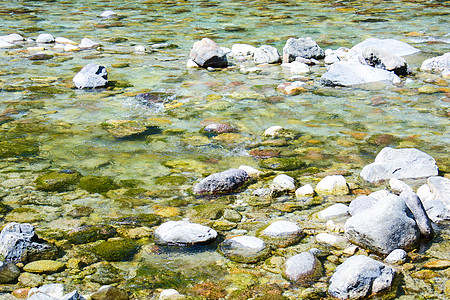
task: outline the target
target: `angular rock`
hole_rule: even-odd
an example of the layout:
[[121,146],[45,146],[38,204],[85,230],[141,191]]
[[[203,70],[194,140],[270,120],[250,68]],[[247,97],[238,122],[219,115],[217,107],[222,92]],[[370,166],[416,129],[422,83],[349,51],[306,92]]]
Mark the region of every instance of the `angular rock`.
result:
[[256,237],[250,236],[239,236],[224,240],[218,247],[218,251],[219,253],[233,261],[244,263],[255,263],[265,259],[269,256],[270,252],[270,247],[268,247],[264,241]]
[[246,44],[233,44],[232,48],[231,49],[231,54],[234,56],[253,56],[256,49],[256,47]]
[[205,178],[194,186],[192,189],[193,193],[198,195],[209,194],[216,194],[233,192],[244,184],[249,180],[250,180],[250,176],[244,170],[240,169],[230,169],[225,171],[217,173],[212,174]]
[[122,289],[109,285],[105,285],[107,286],[102,286],[98,291],[91,295],[91,299],[94,300],[126,300],[130,299],[126,291]]
[[20,270],[14,263],[8,262],[4,262],[0,261],[0,283],[3,284],[14,282],[19,276],[20,274]]
[[317,215],[320,219],[326,220],[333,219],[341,217],[346,216],[349,214],[349,207],[346,205],[341,203],[337,203],[319,212]]
[[309,37],[305,38],[299,38],[297,39],[293,38],[289,38],[286,43],[283,49],[283,62],[288,63],[294,61],[298,57],[302,57],[307,59],[311,58],[320,59],[325,57],[325,53],[316,42]]
[[217,237],[217,232],[209,227],[187,221],[169,221],[162,224],[155,230],[155,238],[159,244],[164,244],[180,246],[187,246],[197,244],[202,244],[210,242]]
[[272,64],[277,63],[281,61],[281,59],[280,55],[278,51],[275,47],[267,45],[264,45],[260,47],[256,49],[255,49],[253,57],[255,64]]
[[420,236],[420,232],[415,221],[404,200],[398,196],[392,195],[378,200],[377,204],[353,216],[346,221],[345,226],[345,237],[354,244],[378,253],[385,255],[396,249],[400,249],[409,250],[415,247]]
[[353,216],[371,207],[376,203],[377,203],[379,199],[370,196],[362,195],[354,199],[349,205],[349,212],[351,216]]
[[397,195],[399,195],[403,192],[410,192],[414,193],[414,190],[408,185],[402,181],[396,178],[391,178],[389,182],[390,187],[392,192]]
[[393,73],[385,70],[373,68],[373,67],[350,61],[340,61],[333,64],[329,67],[327,72],[323,74],[320,80],[323,85],[330,86],[351,86],[371,83],[376,82],[387,82],[395,84],[400,82],[400,78]]
[[405,202],[407,206],[412,213],[421,233],[425,238],[429,238],[433,236],[433,231],[430,220],[426,212],[420,199],[415,192],[408,191],[404,191],[399,195]]
[[1,254],[6,262],[26,262],[39,259],[40,258],[45,259],[54,256],[56,249],[52,246],[39,239],[36,234],[34,228],[31,224],[23,223],[24,224],[11,222],[4,227],[0,234],[0,256]]
[[405,250],[401,249],[394,249],[384,260],[385,262],[390,264],[399,265],[403,264],[406,260],[407,256],[407,252]]
[[366,48],[363,53],[363,57],[368,65],[377,68],[393,72],[397,75],[408,75],[412,72],[405,60],[399,56],[393,55],[377,48]]
[[206,68],[210,67],[215,68],[223,68],[228,66],[228,64],[225,51],[215,42],[208,38],[203,38],[202,40],[194,43],[193,47],[190,52],[190,57],[195,63],[201,67]]
[[422,71],[427,71],[442,72],[450,70],[450,52],[448,52],[441,56],[434,57],[426,60],[422,63],[421,68]]
[[268,243],[275,246],[280,247],[286,247],[296,243],[301,239],[302,235],[302,229],[296,224],[292,222],[288,221],[276,221],[270,225],[262,231],[259,237],[264,240]]
[[36,43],[52,43],[56,40],[54,38],[51,34],[43,33],[36,38]]
[[293,256],[286,260],[284,267],[283,275],[290,280],[299,283],[304,283],[310,280],[316,279],[321,276],[322,271],[322,267],[320,262],[312,253],[308,251],[309,252],[303,252],[294,256]]
[[444,177],[438,176],[434,176],[427,179],[427,186],[429,190],[429,193],[423,193],[424,188],[419,188],[418,193],[422,189],[422,195],[420,196],[427,214],[433,222],[437,223],[441,223],[445,222],[450,221],[450,179]]
[[438,175],[438,168],[433,157],[419,150],[413,148],[395,149],[388,147],[384,147],[376,157],[374,163],[368,165],[363,168],[360,174],[362,178],[369,182],[374,183],[395,178],[399,179],[427,177]]
[[108,84],[106,67],[100,65],[92,64],[88,64],[79,72],[75,76],[73,79],[75,86],[80,89],[87,88],[92,88],[103,87]]
[[420,50],[411,46],[404,42],[393,39],[386,39],[370,38],[356,45],[350,49],[357,52],[362,53],[368,48],[373,48],[381,50],[391,55],[402,56],[411,55],[420,52]]
[[385,291],[389,290],[392,284],[396,271],[392,268],[384,264],[366,256],[360,255],[349,257],[346,261],[336,268],[335,273],[331,276],[328,293],[332,296],[338,299],[359,299]]
[[346,178],[341,175],[330,175],[332,176],[327,176],[320,181],[317,185],[315,189],[316,193],[320,195],[345,195],[349,193],[349,190],[345,179]]

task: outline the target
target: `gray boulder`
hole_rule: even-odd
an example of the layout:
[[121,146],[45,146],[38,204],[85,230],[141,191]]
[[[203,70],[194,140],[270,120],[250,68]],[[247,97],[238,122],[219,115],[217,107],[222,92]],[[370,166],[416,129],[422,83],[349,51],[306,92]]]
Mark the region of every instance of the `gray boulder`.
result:
[[404,191],[399,195],[405,202],[407,206],[412,213],[419,229],[421,233],[424,237],[429,238],[433,235],[433,231],[430,220],[426,212],[420,199],[416,193],[408,191]]
[[402,249],[396,249],[394,250],[383,260],[387,263],[396,265],[400,265],[406,262],[407,256],[407,252]]
[[345,235],[348,240],[355,244],[374,252],[385,255],[396,249],[400,249],[409,250],[415,247],[420,237],[420,232],[415,220],[403,199],[396,195],[392,195],[378,200],[377,204],[353,216],[346,221],[345,226]]
[[368,48],[362,53],[363,57],[368,65],[376,68],[394,72],[397,75],[408,75],[412,72],[405,60],[399,56],[393,55],[383,50],[376,48]]
[[428,178],[426,186],[429,188],[429,193],[425,195],[421,195],[421,199],[424,207],[428,215],[433,222],[438,223],[450,222],[450,179],[443,177],[437,176],[433,176]]
[[420,50],[404,42],[393,39],[387,39],[369,38],[351,48],[350,50],[362,53],[368,48],[375,48],[383,51],[391,55],[399,56],[403,56],[410,55],[420,52]]
[[0,284],[10,283],[14,281],[18,278],[20,274],[20,270],[14,263],[8,262],[4,262],[0,261]]
[[226,193],[231,192],[237,189],[250,180],[250,176],[244,170],[240,169],[230,169],[225,171],[217,173],[212,174],[205,178],[194,186],[192,189],[193,193],[198,195],[209,194],[215,194]]
[[267,45],[263,45],[255,50],[254,53],[253,59],[256,64],[271,64],[280,62],[281,58],[279,53],[277,49],[275,47]]
[[294,256],[293,256],[286,260],[284,267],[283,274],[286,278],[290,280],[298,283],[304,282],[310,280],[316,279],[321,276],[322,271],[322,267],[320,261],[310,252],[303,252]]
[[325,57],[325,53],[323,49],[313,40],[309,37],[305,38],[299,38],[297,39],[293,38],[289,38],[286,43],[283,49],[283,63],[289,63],[293,61],[298,57],[309,59],[310,58],[321,59]]
[[206,68],[210,67],[215,68],[223,68],[228,66],[228,62],[227,60],[225,51],[215,42],[208,38],[203,38],[202,40],[194,43],[193,47],[190,52],[190,57],[198,66]]
[[264,241],[256,237],[250,236],[239,236],[224,240],[218,247],[218,251],[219,253],[233,261],[245,263],[255,263],[265,259],[269,256],[270,252],[270,247],[268,247]]
[[80,89],[87,88],[92,88],[103,87],[108,84],[106,67],[99,65],[93,64],[89,64],[83,67],[81,71],[77,73],[73,79],[75,86]]
[[349,208],[348,209],[351,216],[353,216],[371,207],[380,200],[373,197],[364,195],[361,195],[356,198],[349,204]]
[[422,63],[421,68],[422,71],[432,71],[441,73],[442,72],[447,71],[447,73],[450,69],[450,52],[448,52],[441,56],[434,57],[426,60]]
[[259,237],[266,241],[268,243],[275,246],[280,247],[286,247],[293,244],[297,242],[301,239],[302,235],[302,229],[296,224],[292,222],[288,221],[276,221],[270,225],[262,231]]
[[6,262],[27,262],[40,259],[48,259],[54,256],[56,249],[52,246],[39,239],[35,233],[33,225],[25,223],[19,223],[11,222],[4,227],[0,234],[0,253]]
[[364,167],[360,174],[362,178],[369,182],[374,183],[395,178],[399,179],[427,177],[438,175],[438,168],[433,157],[419,150],[413,148],[395,149],[388,147],[384,147],[376,157],[374,163],[368,165]]
[[327,72],[323,74],[320,80],[323,85],[330,86],[351,86],[371,83],[376,82],[387,82],[395,84],[400,82],[400,78],[393,73],[385,70],[374,68],[370,66],[351,61],[340,61],[333,64],[328,68]]
[[217,237],[217,232],[209,227],[187,221],[169,221],[162,224],[155,230],[155,239],[158,244],[169,245],[185,246],[197,244],[202,244],[207,243],[213,240]]
[[331,276],[328,293],[332,296],[338,299],[359,299],[380,293],[389,290],[392,284],[396,271],[387,265],[366,256],[360,255],[349,257],[346,261],[336,268],[335,273]]

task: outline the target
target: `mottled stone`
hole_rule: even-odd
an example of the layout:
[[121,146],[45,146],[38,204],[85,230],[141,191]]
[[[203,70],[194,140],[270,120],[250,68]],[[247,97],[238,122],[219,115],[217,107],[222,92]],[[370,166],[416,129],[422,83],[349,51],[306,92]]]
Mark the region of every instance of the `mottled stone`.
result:
[[321,49],[317,43],[309,37],[306,38],[299,38],[297,39],[293,38],[289,38],[286,43],[283,49],[283,62],[288,63],[292,62],[298,57],[307,58],[307,59],[311,58],[320,59],[325,57],[324,49]]
[[109,285],[105,285],[107,286],[103,286],[93,294],[91,295],[91,299],[94,300],[126,300],[130,299],[126,291],[122,289]]
[[216,43],[208,38],[203,38],[202,40],[194,43],[193,47],[190,52],[190,57],[195,63],[201,67],[207,68],[209,67],[216,68],[220,68],[227,67],[228,64],[225,51]]
[[255,49],[253,57],[256,64],[271,64],[280,62],[281,58],[279,53],[278,51],[275,47],[267,45],[264,45],[260,47],[256,49]]
[[312,253],[308,251],[309,252],[303,252],[294,256],[293,256],[286,260],[284,267],[283,275],[290,280],[299,283],[305,283],[311,280],[317,279],[321,275],[322,271],[322,267],[320,262]]
[[250,176],[244,170],[240,169],[232,169],[225,171],[221,172],[210,175],[195,185],[192,189],[193,193],[198,195],[209,194],[228,193],[234,191],[250,180]]
[[264,240],[268,243],[275,246],[280,247],[286,247],[296,243],[301,239],[302,235],[302,229],[296,224],[292,222],[288,221],[276,221],[263,230],[259,236],[260,238]]
[[9,262],[4,262],[0,261],[0,283],[2,284],[14,282],[19,276],[21,272],[19,268],[13,263]]
[[263,240],[256,237],[250,236],[239,236],[224,240],[218,247],[218,251],[219,253],[233,261],[245,263],[255,263],[262,260],[266,259],[269,255],[270,249]]
[[159,226],[155,231],[155,238],[159,244],[165,244],[182,246],[186,246],[190,245],[207,243],[213,241],[217,236],[217,232],[209,227],[187,221],[169,221]]

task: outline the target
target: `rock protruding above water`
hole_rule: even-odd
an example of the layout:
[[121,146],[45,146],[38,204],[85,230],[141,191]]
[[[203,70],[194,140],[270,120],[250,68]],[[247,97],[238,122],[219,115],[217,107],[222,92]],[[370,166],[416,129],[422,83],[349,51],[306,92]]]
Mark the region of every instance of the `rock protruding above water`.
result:
[[420,237],[420,231],[404,200],[400,196],[392,195],[383,198],[377,202],[377,204],[353,216],[346,221],[345,226],[345,235],[348,240],[357,245],[375,252],[386,255],[396,249],[400,249],[409,250],[415,247]]
[[256,237],[250,236],[239,236],[224,240],[220,245],[219,243],[218,250],[219,253],[233,261],[245,263],[255,263],[269,257],[270,249],[264,241]]
[[250,180],[250,176],[244,170],[240,169],[230,169],[225,171],[217,173],[212,174],[205,178],[194,186],[192,189],[193,193],[198,195],[209,194],[215,194],[226,193],[231,192],[237,189]]
[[93,64],[89,64],[83,67],[81,71],[77,73],[73,79],[75,86],[80,89],[87,88],[92,88],[103,87],[108,84],[106,67],[99,65]]
[[376,157],[374,162],[364,167],[360,174],[362,178],[369,182],[374,183],[395,178],[399,179],[416,178],[435,176],[438,174],[438,168],[433,157],[419,150],[413,148],[397,149],[387,147],[382,149]]
[[424,71],[430,71],[446,73],[450,72],[450,52],[448,52],[443,55],[431,58],[424,61],[421,66],[421,70]]
[[321,276],[322,268],[320,261],[309,251],[307,252],[303,252],[287,259],[284,266],[284,270],[283,275],[287,278],[292,281],[301,283],[310,280],[316,279]]
[[330,175],[332,176],[327,176],[320,181],[317,185],[315,189],[316,193],[320,195],[345,195],[349,193],[349,190],[344,176],[340,175]]
[[325,53],[323,49],[313,40],[309,37],[305,38],[299,38],[297,39],[293,38],[289,38],[286,43],[283,49],[283,63],[289,63],[296,60],[297,57],[301,57],[303,58],[310,59],[308,58],[320,59],[325,57]]
[[417,192],[429,217],[432,221],[436,223],[440,223],[450,221],[450,179],[443,177],[438,176],[434,176],[427,179],[427,184],[419,188]]
[[83,38],[78,46],[78,48],[83,50],[92,49],[96,48],[100,46],[100,44],[88,38]]
[[288,221],[276,221],[270,225],[262,231],[259,237],[266,241],[268,243],[272,245],[279,247],[286,247],[290,245],[294,244],[300,240],[302,236],[302,229],[296,224],[292,222]]
[[348,206],[342,203],[337,203],[323,210],[318,213],[318,218],[326,220],[333,219],[345,216],[347,216],[349,212],[349,210]]
[[36,39],[36,43],[53,43],[55,41],[55,37],[54,39],[53,35],[46,33],[41,33],[43,34],[39,34],[39,35]]
[[93,294],[91,295],[90,299],[95,300],[126,300],[130,299],[126,291],[117,287],[110,285],[107,285],[103,286]]
[[407,75],[411,74],[411,70],[405,60],[399,56],[393,55],[380,49],[376,48],[368,48],[363,52],[363,56],[366,62],[369,66],[394,72],[397,75]]
[[349,212],[351,216],[353,216],[371,207],[376,203],[377,203],[379,199],[370,196],[362,195],[352,200],[352,201],[349,205]]
[[198,66],[206,68],[210,67],[215,68],[223,68],[228,66],[228,62],[227,60],[225,51],[215,42],[208,38],[203,38],[202,40],[194,43],[193,47],[190,52],[190,57]]
[[349,86],[365,84],[376,82],[387,82],[395,84],[400,82],[400,78],[393,73],[388,71],[371,67],[372,66],[364,65],[351,61],[340,61],[333,64],[329,67],[327,72],[322,75],[321,79],[321,83],[327,86]]
[[389,255],[383,260],[387,263],[397,265],[403,264],[406,260],[407,256],[407,252],[405,250],[401,249],[396,249],[389,253]]
[[38,288],[34,288],[29,291],[29,295],[27,299],[30,300],[84,300],[85,298],[81,296],[79,292],[76,290],[66,294],[64,294],[64,286],[61,284],[45,284]]
[[352,47],[350,51],[355,51],[361,53],[363,53],[366,49],[371,48],[379,49],[391,55],[399,56],[403,56],[410,55],[420,52],[420,50],[404,42],[398,40],[392,39],[386,39],[370,38]]
[[426,212],[420,199],[415,192],[405,191],[400,194],[400,196],[405,202],[407,206],[412,213],[419,229],[421,233],[424,237],[429,238],[433,235],[433,231],[430,220]]
[[202,244],[207,243],[213,240],[217,237],[217,232],[209,227],[187,221],[169,221],[159,226],[155,231],[155,238],[159,244],[167,245],[186,246],[197,244]]
[[344,263],[337,267],[335,273],[331,276],[328,292],[331,296],[340,299],[359,299],[385,291],[389,290],[392,284],[396,271],[392,268],[380,262],[366,256],[360,255],[349,257]]
[[39,239],[37,236],[33,225],[26,223],[19,223],[11,222],[4,227],[0,234],[0,253],[6,262],[27,262],[42,259],[48,259],[53,257],[56,253],[54,247],[44,241]]
[[258,64],[271,64],[280,62],[281,58],[279,53],[277,49],[275,47],[268,45],[264,45],[260,47],[256,49],[255,49],[253,58],[255,63]]

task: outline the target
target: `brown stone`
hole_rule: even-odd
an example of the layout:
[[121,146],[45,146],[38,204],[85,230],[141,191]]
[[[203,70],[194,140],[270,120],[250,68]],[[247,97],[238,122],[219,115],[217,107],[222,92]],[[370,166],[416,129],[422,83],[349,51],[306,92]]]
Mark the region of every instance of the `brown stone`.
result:
[[446,260],[434,260],[436,261],[431,261],[424,264],[424,267],[428,269],[442,269],[449,268],[450,266],[450,261]]
[[411,274],[411,277],[424,280],[431,279],[439,276],[439,274],[433,271],[429,270],[422,270],[415,272]]

